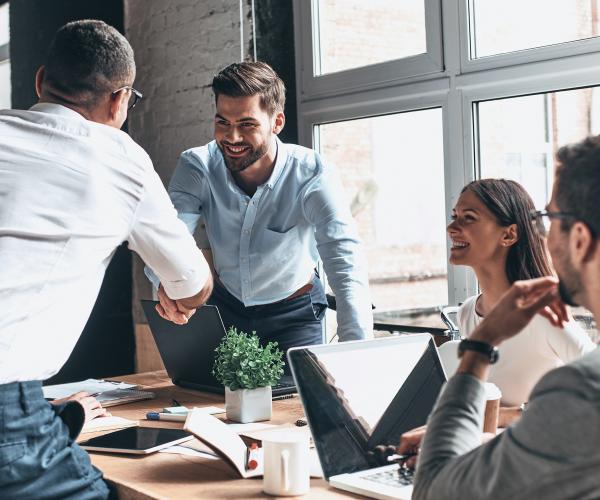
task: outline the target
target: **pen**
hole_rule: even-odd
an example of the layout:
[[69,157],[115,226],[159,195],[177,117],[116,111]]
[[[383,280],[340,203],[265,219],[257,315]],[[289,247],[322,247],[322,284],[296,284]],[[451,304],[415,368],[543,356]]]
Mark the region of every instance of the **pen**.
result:
[[248,450],[247,455],[247,467],[246,465],[247,470],[253,470],[257,468],[259,464],[259,451],[257,443],[253,442]]
[[149,412],[145,415],[147,420],[161,420],[166,421],[185,422],[187,415],[175,414],[164,413],[156,412]]
[[407,453],[405,454],[393,454],[387,457],[387,461],[390,463],[399,463],[401,464],[408,460],[408,459],[417,455],[417,453]]

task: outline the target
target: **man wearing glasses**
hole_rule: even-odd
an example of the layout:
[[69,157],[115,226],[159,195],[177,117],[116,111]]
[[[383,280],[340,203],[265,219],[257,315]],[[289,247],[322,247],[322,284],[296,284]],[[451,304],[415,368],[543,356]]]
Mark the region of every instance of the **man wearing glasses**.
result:
[[0,318],[0,498],[107,498],[108,490],[86,453],[74,442],[84,421],[84,401],[51,405],[43,399],[41,381],[55,374],[69,357],[94,305],[106,269],[117,247],[125,242],[156,270],[167,294],[176,304],[175,318],[182,322],[212,293],[210,269],[184,224],[180,221],[147,154],[126,134],[119,130],[141,94],[131,87],[136,75],[132,48],[123,36],[103,22],[87,20],[67,24],[56,33],[43,66],[37,73],[35,81],[39,102],[29,110],[0,110],[0,303],[3,309]]
[[557,152],[557,169],[552,198],[546,210],[532,213],[536,228],[545,236],[558,278],[549,277],[515,283],[473,333],[458,349],[462,355],[457,374],[448,381],[429,419],[424,439],[422,432],[407,433],[400,439],[399,454],[420,449],[412,499],[493,499],[514,498],[551,500],[600,498],[600,352],[597,348],[576,361],[551,371],[533,389],[526,411],[518,422],[487,443],[480,446],[485,400],[484,385],[491,365],[497,358],[497,346],[523,329],[534,316],[553,303],[555,311],[560,311],[562,303],[584,306],[592,312],[596,321],[600,322],[600,212],[600,135],[563,148]]

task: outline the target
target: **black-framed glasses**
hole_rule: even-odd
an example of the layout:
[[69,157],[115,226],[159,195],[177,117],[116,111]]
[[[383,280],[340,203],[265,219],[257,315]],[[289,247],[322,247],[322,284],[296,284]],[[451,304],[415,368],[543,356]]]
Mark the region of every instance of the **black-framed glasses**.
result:
[[550,225],[551,218],[566,220],[573,220],[577,218],[574,214],[544,210],[531,210],[530,215],[536,229],[540,236],[545,237],[548,233]]
[[143,95],[142,93],[135,89],[131,86],[123,86],[113,91],[112,94],[113,95],[123,90],[127,90],[131,91],[131,92],[128,104],[128,111],[134,108],[138,102],[142,99]]

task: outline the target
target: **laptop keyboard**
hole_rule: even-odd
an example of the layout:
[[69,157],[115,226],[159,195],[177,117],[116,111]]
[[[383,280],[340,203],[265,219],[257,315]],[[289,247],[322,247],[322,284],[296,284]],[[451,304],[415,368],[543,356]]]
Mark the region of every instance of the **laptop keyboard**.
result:
[[362,475],[362,478],[371,481],[381,484],[397,487],[411,485],[413,481],[414,471],[401,466],[399,469],[386,470],[373,472],[372,474],[368,474]]

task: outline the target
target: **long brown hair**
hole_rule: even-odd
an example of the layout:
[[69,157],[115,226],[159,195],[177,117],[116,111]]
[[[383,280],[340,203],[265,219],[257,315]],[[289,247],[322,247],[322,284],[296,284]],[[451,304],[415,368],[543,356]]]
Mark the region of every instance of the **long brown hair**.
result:
[[500,226],[505,227],[516,223],[518,239],[516,243],[510,247],[506,262],[505,272],[510,284],[515,281],[536,278],[553,274],[544,240],[535,229],[531,217],[531,212],[535,207],[532,199],[523,187],[515,181],[504,179],[482,179],[470,183],[464,187],[461,193],[468,191],[473,192],[490,211]]

